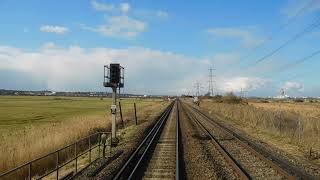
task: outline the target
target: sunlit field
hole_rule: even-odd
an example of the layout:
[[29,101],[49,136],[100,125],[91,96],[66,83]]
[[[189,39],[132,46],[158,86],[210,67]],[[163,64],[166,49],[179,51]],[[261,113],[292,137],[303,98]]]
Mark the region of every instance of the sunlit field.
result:
[[274,111],[283,111],[294,114],[298,114],[298,115],[303,117],[304,118],[318,118],[319,121],[320,119],[320,103],[316,102],[315,103],[303,102],[278,102],[263,103],[259,102],[249,102],[249,104],[259,108],[262,108]]
[[223,102],[225,101],[218,102],[214,99],[210,100],[208,99],[202,101],[201,107],[205,108],[210,113],[214,113],[218,115],[223,119],[226,119],[230,122],[232,122],[254,136],[258,136],[266,141],[273,143],[278,147],[294,153],[293,149],[301,151],[301,155],[311,160],[318,160],[320,152],[320,117],[319,104],[301,103],[294,102],[290,103],[268,103],[244,101],[245,102]]
[[[100,130],[105,130],[110,127],[110,111],[111,99],[107,98],[101,99],[97,97],[49,97],[27,96],[0,96],[0,139],[1,143],[0,152],[0,161],[5,163],[0,163],[0,173],[27,161],[48,153],[64,146],[80,138]],[[166,103],[158,99],[122,99],[121,102],[124,119],[129,125],[134,119],[134,108],[133,103],[135,102],[137,106],[137,111],[138,119],[143,119],[148,116],[161,110]],[[118,113],[118,121],[120,119]]]

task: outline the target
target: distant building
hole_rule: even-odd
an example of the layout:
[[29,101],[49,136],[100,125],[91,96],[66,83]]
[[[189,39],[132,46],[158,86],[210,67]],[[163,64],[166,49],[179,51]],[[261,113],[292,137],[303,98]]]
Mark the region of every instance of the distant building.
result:
[[51,91],[48,91],[44,92],[44,95],[47,96],[52,96],[56,95],[56,92]]
[[272,98],[279,99],[285,99],[290,97],[287,95],[278,95],[280,96],[276,96]]

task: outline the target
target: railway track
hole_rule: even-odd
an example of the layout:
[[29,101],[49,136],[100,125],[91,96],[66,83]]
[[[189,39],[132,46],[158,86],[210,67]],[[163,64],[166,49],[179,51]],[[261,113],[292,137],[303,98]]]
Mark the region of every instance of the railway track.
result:
[[241,179],[297,179],[272,161],[259,153],[254,149],[246,143],[245,143],[228,131],[216,123],[210,118],[197,109],[189,105],[184,104],[182,109],[185,111],[189,119],[194,121],[210,138],[217,149],[224,158],[233,169],[235,173]]
[[179,179],[179,109],[177,101],[175,101],[168,107],[157,122],[152,129],[138,147],[127,160],[122,167],[114,177],[113,179]]

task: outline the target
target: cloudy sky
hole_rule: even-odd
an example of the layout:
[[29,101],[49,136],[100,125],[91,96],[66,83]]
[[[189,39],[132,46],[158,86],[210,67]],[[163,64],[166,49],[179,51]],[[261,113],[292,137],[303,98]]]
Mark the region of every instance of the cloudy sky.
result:
[[70,0],[66,1],[46,0],[32,0],[26,1],[0,0],[0,89],[44,90],[63,91],[106,91],[102,86],[103,76],[103,65],[116,61],[125,67],[125,92],[147,94],[191,94],[195,92],[195,83],[200,81],[202,94],[208,91],[208,83],[209,67],[214,68],[215,92],[220,94],[232,91],[238,93],[242,90],[249,96],[277,96],[282,88],[291,96],[320,96],[319,70],[320,46],[320,0],[282,0],[258,1],[251,0],[199,1],[176,1],[166,0],[150,1]]

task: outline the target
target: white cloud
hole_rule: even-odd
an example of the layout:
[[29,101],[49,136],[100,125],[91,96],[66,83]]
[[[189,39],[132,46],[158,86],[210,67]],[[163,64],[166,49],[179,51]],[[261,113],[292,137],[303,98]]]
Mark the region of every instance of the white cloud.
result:
[[91,3],[92,6],[95,10],[100,11],[111,11],[115,9],[113,8],[115,8],[113,4],[101,3],[96,2],[98,1],[92,0]]
[[[164,11],[160,10],[156,11],[142,10],[131,10],[131,5],[125,2],[118,4],[110,4],[98,2],[95,0],[91,0],[91,4],[95,10],[100,11],[109,11],[108,15],[105,15],[106,23],[96,26],[89,26],[84,24],[80,24],[83,29],[98,33],[104,36],[118,38],[133,39],[137,37],[142,32],[146,31],[148,25],[147,24],[146,19],[152,17],[156,17],[164,19],[168,17],[168,13]],[[138,19],[131,16],[132,13],[135,17],[139,17]]]
[[289,17],[292,17],[298,15],[298,16],[302,16],[307,14],[316,12],[320,10],[320,1],[316,0],[307,0],[309,1],[301,0],[289,0],[287,4],[281,10],[282,13]]
[[124,38],[131,39],[136,37],[147,29],[147,25],[145,22],[125,16],[109,16],[111,17],[106,17],[106,24],[101,25],[95,28],[91,27],[83,26],[84,29],[99,33],[102,35],[109,37]]
[[130,9],[130,4],[128,3],[121,3],[120,6],[120,10],[124,13],[128,13]]
[[[102,48],[86,49],[76,46],[71,46],[67,48],[59,48],[54,43],[50,42],[45,44],[42,48],[37,51],[25,51],[21,49],[5,46],[0,46],[0,72],[4,70],[11,70],[15,72],[22,72],[31,76],[34,81],[46,82],[48,89],[55,90],[102,90],[103,65],[113,62],[120,62],[126,69],[126,91],[141,93],[147,92],[150,93],[168,93],[165,86],[161,85],[166,83],[173,84],[170,80],[175,75],[179,75],[179,71],[169,65],[179,66],[184,67],[191,63],[189,59],[181,55],[168,52],[164,52],[143,48],[114,49],[108,48]],[[4,80],[0,76],[0,82]]]
[[266,80],[261,78],[253,77],[234,77],[228,78],[222,77],[218,78],[217,88],[221,91],[224,92],[240,92],[241,90],[244,91],[250,91],[255,90],[260,88],[266,84]]
[[168,13],[162,10],[158,10],[156,13],[156,17],[157,16],[161,18],[167,18],[168,17]]
[[301,84],[297,82],[293,82],[289,81],[285,83],[282,88],[286,91],[302,91],[304,90],[304,86]]
[[[203,59],[194,58],[170,52],[159,51],[146,48],[136,47],[123,49],[105,48],[101,48],[85,49],[78,46],[71,46],[67,48],[62,48],[51,42],[49,42],[37,51],[28,51],[21,49],[8,46],[0,46],[0,73],[9,71],[20,72],[32,77],[34,82],[45,82],[47,89],[54,90],[74,91],[83,90],[96,90],[103,91],[102,83],[103,69],[103,65],[113,62],[120,62],[125,68],[126,77],[125,92],[152,94],[176,94],[185,93],[188,91],[192,92],[194,83],[198,81],[202,82],[204,87],[203,92],[207,90],[207,73],[208,66]],[[252,77],[234,77],[230,78],[224,77],[216,77],[217,82],[217,86],[220,92],[226,92],[231,90],[235,92],[242,90],[252,90],[257,89],[263,85],[264,80]],[[6,80],[7,77],[0,78],[0,83]]]
[[92,0],[91,3],[92,7],[96,10],[98,11],[113,12],[120,12],[125,13],[125,14],[129,12],[131,8],[129,3],[120,3],[118,7],[118,5],[98,2],[96,0]]
[[66,27],[60,26],[44,25],[40,27],[40,31],[45,32],[51,33],[62,34],[66,33],[70,30]]
[[163,19],[167,19],[169,17],[169,13],[167,11],[161,10],[150,10],[141,9],[133,11],[135,15],[141,18],[148,19],[156,19],[154,18]]
[[240,28],[235,28],[231,27],[227,28],[210,28],[205,31],[216,38],[226,38],[239,39],[242,43],[243,46],[248,48],[253,47],[261,43],[262,39],[255,36],[248,30]]
[[232,63],[236,63],[239,59],[240,61],[240,55],[235,53],[218,53],[214,55],[213,58],[212,58],[215,64],[217,63],[220,64],[224,64],[226,65]]
[[44,49],[53,49],[57,47],[55,43],[53,42],[49,42],[45,43],[42,47]]

